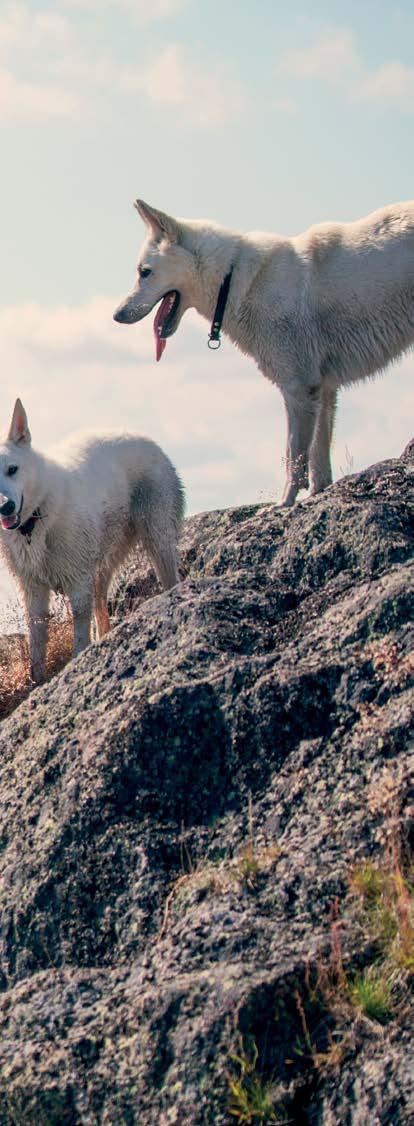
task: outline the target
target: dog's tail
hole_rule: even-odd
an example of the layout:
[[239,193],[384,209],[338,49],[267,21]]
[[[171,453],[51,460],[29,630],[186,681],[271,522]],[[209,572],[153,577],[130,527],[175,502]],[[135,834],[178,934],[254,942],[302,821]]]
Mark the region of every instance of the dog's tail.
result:
[[157,470],[141,478],[134,488],[131,499],[131,513],[139,539],[149,556],[164,589],[168,589],[179,581],[177,546],[181,531],[185,508],[185,490],[178,473],[168,457],[158,447]]
[[177,523],[177,529],[180,529],[185,515],[186,501],[185,487],[176,469],[172,466],[174,477],[174,510]]

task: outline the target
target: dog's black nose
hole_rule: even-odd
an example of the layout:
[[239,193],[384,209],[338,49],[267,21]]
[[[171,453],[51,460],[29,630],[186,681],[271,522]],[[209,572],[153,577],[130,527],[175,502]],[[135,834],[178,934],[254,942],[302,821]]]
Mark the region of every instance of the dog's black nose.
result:
[[114,311],[113,318],[117,323],[127,323],[127,317],[125,311],[122,307],[120,307]]
[[15,502],[9,499],[0,507],[0,514],[4,516],[11,516],[14,512],[16,507]]

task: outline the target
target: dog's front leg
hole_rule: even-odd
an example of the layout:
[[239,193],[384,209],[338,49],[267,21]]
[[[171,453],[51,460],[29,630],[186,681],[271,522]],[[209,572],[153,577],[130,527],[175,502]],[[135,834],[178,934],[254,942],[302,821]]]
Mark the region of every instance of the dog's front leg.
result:
[[287,474],[286,483],[281,503],[281,507],[289,507],[293,504],[300,489],[308,487],[308,475],[309,453],[313,437],[320,404],[320,386],[299,388],[292,392],[283,391],[286,412],[288,432],[286,454],[286,466]]
[[336,388],[329,386],[322,386],[320,406],[318,417],[309,457],[310,464],[311,494],[315,495],[323,490],[332,483],[332,472],[330,454],[338,392]]
[[31,679],[37,684],[41,683],[45,675],[45,659],[50,591],[48,587],[38,584],[25,589],[25,601],[29,635],[29,667]]
[[69,598],[71,606],[73,618],[74,633],[73,656],[77,655],[90,644],[91,638],[91,626],[93,595],[93,584],[92,579],[87,579],[73,587],[69,594]]

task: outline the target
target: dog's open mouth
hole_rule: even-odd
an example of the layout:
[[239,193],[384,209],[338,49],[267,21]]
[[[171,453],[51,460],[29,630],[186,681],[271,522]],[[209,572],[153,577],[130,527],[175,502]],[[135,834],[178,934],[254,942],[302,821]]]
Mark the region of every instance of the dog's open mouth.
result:
[[1,525],[4,530],[17,530],[20,525],[21,521],[21,516],[23,505],[23,495],[22,497],[19,509],[17,513],[15,511],[11,516],[0,515],[0,519]]
[[156,360],[159,361],[166,346],[167,338],[174,331],[176,318],[180,302],[180,293],[176,290],[172,290],[165,294],[157,311],[154,321],[154,331],[156,350]]

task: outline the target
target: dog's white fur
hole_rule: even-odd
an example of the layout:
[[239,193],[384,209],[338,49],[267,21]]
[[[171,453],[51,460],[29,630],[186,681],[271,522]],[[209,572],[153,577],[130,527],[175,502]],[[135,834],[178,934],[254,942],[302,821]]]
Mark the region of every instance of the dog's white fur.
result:
[[135,205],[150,231],[140,254],[138,268],[150,268],[149,276],[139,277],[132,291],[113,314],[119,322],[132,323],[143,318],[168,291],[176,290],[182,295],[178,311],[162,337],[174,333],[185,310],[191,306],[211,322],[222,280],[232,267],[233,273],[223,329],[243,352],[253,357],[264,375],[279,386],[284,399],[288,425],[286,486],[281,504],[292,505],[300,488],[307,487],[309,469],[312,493],[317,493],[332,482],[330,451],[338,388],[373,375],[414,344],[414,201],[386,207],[357,222],[320,224],[293,238],[255,232],[245,235],[219,227],[208,221],[176,220],[139,200]]
[[[40,511],[30,541],[16,527],[7,529],[0,525],[0,546],[3,556],[23,595],[29,627],[31,677],[38,682],[43,678],[48,612],[51,591],[61,592],[68,596],[73,615],[74,629],[73,654],[79,653],[90,641],[92,611],[94,611],[98,639],[109,629],[107,594],[113,574],[136,544],[140,543],[148,554],[163,588],[168,589],[178,582],[177,543],[184,507],[184,490],[175,469],[161,448],[149,439],[134,435],[96,436],[68,448],[60,461],[48,459],[32,448],[26,413],[19,399],[15,405],[8,438],[0,447],[0,510],[9,501],[13,501],[20,525],[24,525],[36,510]],[[10,467],[18,469],[10,476]]]

